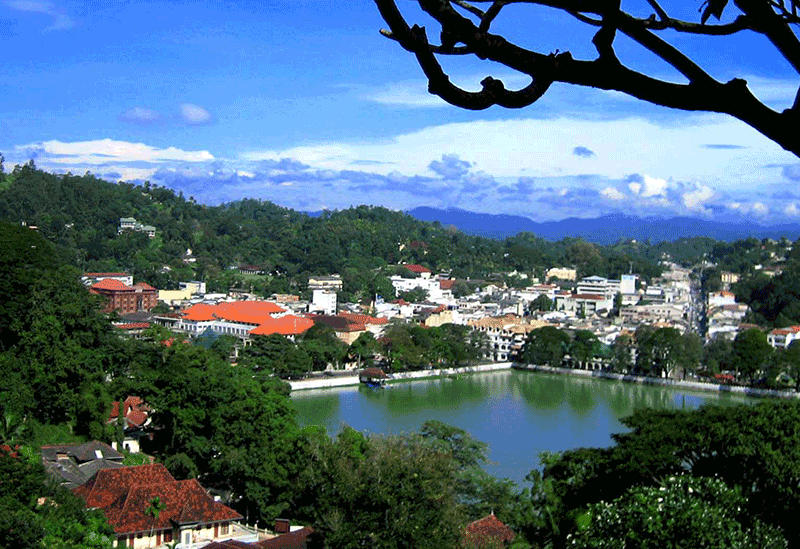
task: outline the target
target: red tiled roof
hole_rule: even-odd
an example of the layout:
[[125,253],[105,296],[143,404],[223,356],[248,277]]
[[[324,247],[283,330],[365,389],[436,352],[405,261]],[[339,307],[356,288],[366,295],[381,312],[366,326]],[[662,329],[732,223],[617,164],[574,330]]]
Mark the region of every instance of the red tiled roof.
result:
[[384,318],[380,318],[374,317],[367,315],[351,313],[344,312],[339,314],[340,316],[349,320],[365,325],[369,324],[380,325],[388,324],[388,319]]
[[[126,427],[141,427],[147,420],[150,409],[139,396],[129,396],[123,402],[123,407],[126,423]],[[119,402],[114,400],[108,422],[112,422],[119,417]]]
[[155,290],[157,289],[143,282],[140,282],[133,285],[132,288],[141,288],[145,290]]
[[455,280],[449,279],[451,280],[441,280],[439,281],[440,289],[445,290],[450,290],[454,286],[457,281]]
[[150,322],[133,322],[135,323],[115,324],[114,325],[115,328],[125,330],[141,329],[150,328]]
[[315,531],[310,527],[304,527],[304,528],[269,539],[260,541],[252,544],[259,549],[305,549],[307,537]]
[[[77,488],[73,491],[86,501],[87,506],[102,509],[109,523],[117,534],[124,534],[154,530],[172,529],[174,524],[223,522],[242,519],[241,515],[222,504],[214,501],[196,480],[176,481],[161,464],[100,470],[84,485]],[[157,520],[143,512],[157,496],[164,506]]]
[[92,285],[90,289],[99,290],[123,290],[131,288],[121,281],[112,278],[108,278],[100,281]]
[[75,489],[74,493],[84,499],[88,507],[103,508],[110,505],[124,494],[129,488],[139,485],[161,484],[176,481],[162,464],[153,464],[115,469],[105,469],[99,471],[83,485]]
[[503,523],[492,513],[488,516],[475,521],[466,526],[464,534],[464,546],[469,547],[480,548],[497,547],[509,543],[515,538],[516,534],[507,526]]
[[770,332],[771,335],[784,335],[795,334],[800,332],[800,326],[796,325],[794,326],[790,326],[783,328],[779,328],[775,329]]
[[404,264],[402,266],[414,273],[429,273],[432,271],[431,270],[419,265],[415,264]]

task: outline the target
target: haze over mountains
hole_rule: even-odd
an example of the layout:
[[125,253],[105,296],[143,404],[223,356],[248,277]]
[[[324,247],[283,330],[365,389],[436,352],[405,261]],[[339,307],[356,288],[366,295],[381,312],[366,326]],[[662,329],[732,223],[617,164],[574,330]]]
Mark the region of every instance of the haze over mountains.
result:
[[591,242],[605,245],[614,243],[622,239],[648,240],[652,243],[692,237],[708,237],[729,242],[750,237],[779,239],[782,235],[794,241],[800,236],[800,224],[760,225],[751,221],[716,221],[698,218],[684,217],[660,218],[651,217],[641,218],[620,214],[613,214],[591,219],[581,218],[569,218],[558,221],[537,222],[522,216],[478,213],[457,209],[441,209],[426,207],[417,207],[406,213],[422,221],[437,221],[446,226],[451,225],[468,234],[501,239],[523,232],[530,232],[546,240],[556,241],[566,237],[579,237]]

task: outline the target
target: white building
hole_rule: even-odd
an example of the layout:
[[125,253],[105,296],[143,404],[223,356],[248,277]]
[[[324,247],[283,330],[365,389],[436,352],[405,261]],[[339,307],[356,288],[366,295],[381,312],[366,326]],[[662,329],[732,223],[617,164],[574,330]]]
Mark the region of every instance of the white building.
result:
[[789,347],[793,341],[800,339],[800,326],[795,325],[784,328],[773,329],[768,335],[767,339],[770,345],[774,348],[780,348],[785,349]]
[[312,313],[318,313],[326,315],[336,315],[337,307],[337,295],[335,291],[315,289],[312,295],[312,300],[308,307],[308,311]]

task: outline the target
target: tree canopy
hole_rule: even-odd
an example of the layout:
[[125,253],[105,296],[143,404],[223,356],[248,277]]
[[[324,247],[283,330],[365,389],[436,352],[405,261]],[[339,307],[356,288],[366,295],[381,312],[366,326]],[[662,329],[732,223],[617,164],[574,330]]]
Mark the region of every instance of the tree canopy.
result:
[[[800,110],[800,93],[790,108],[779,112],[769,107],[752,93],[742,77],[721,81],[713,76],[715,67],[704,67],[691,54],[675,45],[682,34],[698,39],[716,40],[747,32],[761,34],[796,73],[800,71],[800,42],[797,37],[799,0],[778,1],[760,0],[706,0],[701,7],[699,21],[684,20],[669,14],[681,12],[680,5],[663,7],[657,0],[648,0],[648,6],[632,6],[618,2],[588,2],[577,0],[417,0],[420,7],[441,29],[439,43],[430,42],[425,28],[416,24],[410,26],[394,0],[374,0],[389,29],[380,31],[413,54],[428,79],[428,90],[451,104],[467,109],[480,110],[496,105],[508,108],[525,108],[540,99],[555,81],[620,92],[654,104],[683,110],[725,113],[744,122],[795,155],[800,156],[800,140],[791,128],[796,127]],[[492,25],[526,8],[537,9],[543,7],[573,17],[586,26],[595,54],[591,59],[576,59],[566,46],[554,52],[534,51],[492,32]],[[488,75],[482,82],[482,91],[468,91],[452,83],[437,56],[466,56],[497,63],[529,77],[532,81],[520,90],[508,90],[501,80]],[[661,77],[656,68],[649,74],[624,63],[614,50],[621,36],[653,54],[654,58],[671,66],[686,80],[682,84]],[[536,36],[536,29],[526,29],[526,36]],[[477,4],[490,4],[483,10]]]

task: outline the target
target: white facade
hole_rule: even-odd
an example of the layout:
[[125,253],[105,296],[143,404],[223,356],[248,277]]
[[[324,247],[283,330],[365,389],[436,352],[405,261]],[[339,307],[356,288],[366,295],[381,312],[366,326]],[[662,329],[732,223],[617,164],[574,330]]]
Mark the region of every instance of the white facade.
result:
[[335,315],[337,310],[337,292],[325,290],[317,289],[313,291],[311,303],[309,305],[309,312],[325,314],[326,315]]

